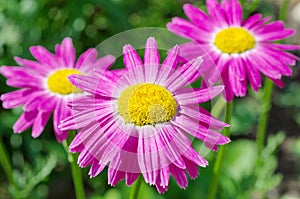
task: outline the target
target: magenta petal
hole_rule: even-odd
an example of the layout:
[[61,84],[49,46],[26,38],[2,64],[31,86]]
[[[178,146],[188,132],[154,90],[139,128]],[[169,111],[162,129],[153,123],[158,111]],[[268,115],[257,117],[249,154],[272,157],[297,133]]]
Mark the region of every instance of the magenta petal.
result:
[[156,80],[156,82],[160,83],[160,82],[164,83],[174,71],[178,65],[179,61],[179,46],[177,45],[168,51],[168,54],[166,58],[163,62],[161,67],[158,73]]
[[131,186],[137,179],[139,177],[139,173],[128,173],[127,171],[126,176],[126,184],[127,186]]
[[41,112],[41,111],[37,114],[35,122],[33,123],[32,134],[33,137],[36,138],[41,134],[44,129],[51,114],[51,112]]
[[293,29],[285,29],[283,30],[277,31],[273,31],[262,34],[259,34],[260,39],[257,40],[259,41],[274,41],[283,39],[288,37],[294,34],[295,34],[295,30]]
[[170,173],[169,166],[165,167],[160,169],[160,186],[164,187],[168,187],[170,177]]
[[154,132],[155,131],[154,127],[151,127],[147,128],[142,128],[140,132],[138,133],[140,134],[138,144],[138,150],[137,152],[139,163],[140,168],[146,182],[150,184],[155,184],[157,176],[157,172],[156,171],[161,168],[160,164],[159,159],[160,158],[158,152],[159,152],[158,145],[157,145],[155,137],[153,138],[149,136],[151,135],[155,135]]
[[178,45],[176,45],[171,49],[169,50],[167,56],[162,65],[175,69],[178,65],[178,61],[179,61],[178,57],[179,55],[179,51],[180,49]]
[[[107,55],[98,59],[97,60],[94,64],[90,65],[86,65],[81,69],[85,72],[86,71],[88,73],[98,72],[102,73],[103,71],[107,70],[112,66],[116,59],[114,56],[110,55]],[[127,71],[124,69],[115,69],[114,71],[115,74],[117,70],[121,75],[124,71]]]
[[96,49],[92,48],[89,49],[80,55],[76,63],[74,68],[81,69],[83,69],[82,66],[88,66],[93,65],[96,60],[97,56],[97,54],[98,54]]
[[70,110],[66,103],[62,99],[61,101],[57,103],[53,114],[53,122],[54,132],[56,136],[59,140],[63,140],[61,139],[65,138],[67,131],[62,131],[58,128],[59,122],[66,118],[70,115]]
[[186,165],[187,170],[189,174],[192,179],[196,179],[198,177],[199,173],[198,165],[191,161],[185,158],[184,160]]
[[240,25],[242,22],[242,7],[238,0],[224,0],[221,2],[221,6],[224,10],[227,15],[229,24],[232,25]]
[[209,88],[196,90],[191,92],[185,93],[187,92],[180,93],[175,95],[175,97],[180,103],[182,105],[194,104],[201,103],[208,101],[216,96],[222,92],[224,88],[224,86],[216,86]]
[[154,38],[153,37],[149,37],[147,40],[144,55],[144,63],[145,67],[151,67],[153,65],[159,65],[160,63],[160,56],[158,51],[156,42]]
[[51,69],[51,68],[44,67],[44,66],[39,63],[35,61],[23,59],[19,57],[15,56],[14,59],[19,65],[27,68],[31,69],[37,73],[39,73],[43,75],[47,75]]
[[104,83],[104,77],[98,79],[92,76],[74,75],[70,75],[68,78],[72,84],[74,84],[76,87],[89,93],[94,93],[98,94],[102,96],[108,96],[108,97],[112,95],[112,91],[115,89],[115,85],[114,84],[111,80],[105,79],[107,82]]
[[24,67],[12,66],[1,66],[0,69],[0,73],[7,78],[21,79],[25,78],[28,79],[32,79],[36,81],[39,77],[39,74],[36,74],[35,71],[32,70]]
[[174,17],[171,22],[167,24],[167,28],[171,31],[180,36],[191,39],[197,42],[202,43],[206,43],[211,40],[211,34],[203,30],[202,30],[193,24],[188,21],[178,17]]
[[251,28],[255,25],[261,20],[262,16],[262,14],[255,14],[251,16],[245,20],[242,24],[242,26],[246,28],[246,29],[250,29]]
[[185,13],[190,20],[200,28],[209,31],[213,29],[212,25],[211,24],[213,23],[209,17],[208,17],[206,13],[205,13],[201,10],[191,4],[185,4],[183,7]]
[[257,92],[258,90],[258,88],[260,88],[262,84],[261,81],[261,76],[257,68],[253,66],[251,61],[248,60],[250,59],[246,59],[245,63],[246,61],[247,74],[250,84],[253,90]]
[[98,163],[96,160],[92,165],[89,172],[90,177],[94,177],[101,173],[105,167],[105,165],[99,164]]
[[283,88],[285,86],[284,82],[280,79],[276,79],[270,78],[273,82],[274,84],[280,88]]
[[209,142],[214,144],[221,145],[226,144],[230,142],[230,139],[223,135],[219,133],[217,133],[211,130],[204,127],[198,123],[198,121],[193,120],[187,117],[188,116],[181,115],[181,116],[174,118],[176,119],[171,121],[174,125],[178,127],[197,138],[203,141]]
[[218,23],[220,27],[221,27],[227,24],[227,21],[224,10],[221,8],[217,0],[207,0],[206,3],[207,9],[210,16],[211,16],[217,25]]
[[156,188],[159,193],[163,194],[168,190],[168,186],[163,187],[163,186],[158,185],[160,184],[156,184]]
[[38,110],[37,109],[41,101],[46,97],[48,96],[46,95],[45,91],[36,91],[29,97],[31,98],[27,98],[27,102],[25,104],[23,108],[23,110],[29,112],[34,110]]
[[123,47],[124,63],[125,67],[129,70],[143,65],[141,59],[134,48],[130,45],[126,45]]
[[28,89],[24,88],[26,89],[22,89],[11,92],[1,95],[1,100],[3,101],[2,106],[7,109],[9,109],[17,107],[25,104],[28,99],[33,92],[34,94],[34,90]]
[[19,118],[16,122],[13,127],[14,133],[20,133],[26,130],[31,126],[32,126],[33,123],[36,118],[37,112],[35,111],[31,112],[23,112]]
[[213,117],[213,116],[203,113],[199,110],[195,110],[186,106],[182,106],[181,109],[181,113],[185,114],[185,115],[193,118],[204,123],[208,124],[209,128],[211,128],[219,130],[223,128],[224,127],[229,127],[230,125],[220,121]]
[[68,37],[63,40],[61,45],[60,48],[61,57],[64,61],[65,65],[64,67],[66,67],[73,68],[74,66],[76,56],[75,51],[75,47],[74,49],[73,43],[71,38]]
[[271,48],[279,50],[299,50],[300,48],[300,46],[298,45],[287,44],[283,44],[267,43],[262,44],[267,48]]
[[110,185],[115,186],[120,180],[124,179],[125,175],[125,172],[116,170],[117,169],[113,169],[109,167],[108,172],[108,184],[112,184]]
[[45,48],[42,46],[32,46],[31,48],[30,46],[30,51],[32,55],[33,55],[36,60],[42,64],[43,64],[50,68],[54,69],[58,67],[57,64],[57,59],[55,55],[51,53]]
[[230,65],[229,63],[228,72],[228,77],[231,83],[231,85],[232,89],[236,96],[242,97],[246,95],[247,88],[246,75],[243,65],[242,61],[241,59],[237,59],[233,60],[232,58]]
[[284,30],[284,23],[281,21],[273,21],[275,22],[271,22],[263,26],[260,27],[262,28],[257,28],[255,31],[255,33],[260,34],[265,34],[272,33],[276,31],[280,31]]
[[169,80],[165,83],[167,88],[168,88],[172,91],[175,91],[181,87],[182,87],[188,84],[188,82],[192,82],[199,78],[200,74],[199,70],[203,61],[202,57],[198,57],[190,61],[179,68],[174,75],[171,76]]
[[234,97],[234,93],[231,85],[231,81],[229,80],[228,67],[225,67],[227,68],[223,70],[221,74],[222,84],[225,85],[225,88],[223,93],[222,94],[225,100],[228,102],[232,101]]
[[182,169],[180,169],[175,166],[171,164],[170,167],[170,172],[171,172],[173,176],[180,188],[186,188],[186,187],[188,184],[187,178],[184,170]]

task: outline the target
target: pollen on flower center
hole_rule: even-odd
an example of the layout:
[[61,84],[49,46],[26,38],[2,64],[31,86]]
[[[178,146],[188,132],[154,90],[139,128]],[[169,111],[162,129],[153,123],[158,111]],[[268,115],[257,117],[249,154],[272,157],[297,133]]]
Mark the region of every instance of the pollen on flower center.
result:
[[81,90],[72,85],[70,81],[68,80],[68,76],[72,74],[79,74],[79,71],[75,69],[62,69],[56,71],[49,76],[47,80],[47,84],[48,88],[51,92],[63,95],[67,95],[73,93],[78,93],[82,92]]
[[227,28],[218,32],[215,38],[214,44],[218,47],[217,48],[221,50],[222,52],[230,54],[235,53],[242,53],[255,47],[255,43],[256,43],[254,38],[253,35],[243,28],[239,27],[230,27],[232,28]]
[[170,91],[163,87],[159,85],[148,83],[143,84],[137,84],[130,86],[123,91],[120,96],[118,100],[118,110],[120,115],[124,118],[125,122],[133,123],[139,126],[152,125],[159,123],[167,122],[171,120],[176,114],[177,110],[177,104],[175,100]]

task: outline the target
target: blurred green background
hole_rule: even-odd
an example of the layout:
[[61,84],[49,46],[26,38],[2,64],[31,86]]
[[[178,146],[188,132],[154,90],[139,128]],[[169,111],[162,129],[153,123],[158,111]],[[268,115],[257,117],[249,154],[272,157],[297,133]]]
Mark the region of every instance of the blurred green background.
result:
[[[94,47],[107,38],[125,30],[140,27],[163,27],[175,16],[185,17],[181,6],[188,1],[205,10],[204,1],[154,0],[76,0],[72,1],[54,0],[0,0],[0,65],[16,65],[12,57],[16,55],[28,59],[33,59],[29,52],[29,47],[33,45],[42,45],[53,52],[55,43],[60,43],[64,37],[70,36],[73,40],[78,55],[90,47]],[[223,199],[266,198],[296,199],[300,197],[300,140],[299,136],[300,124],[300,83],[299,70],[296,66],[293,78],[285,78],[286,87],[281,90],[276,87],[273,97],[273,106],[271,110],[268,132],[268,143],[261,157],[257,157],[255,142],[255,135],[258,111],[259,106],[256,99],[262,94],[250,92],[246,98],[236,100],[232,122],[232,141],[229,145],[221,177],[221,183],[217,198]],[[51,125],[48,125],[44,133],[37,139],[33,139],[28,131],[20,135],[14,135],[11,127],[22,111],[21,109],[7,110],[0,108],[0,136],[4,141],[14,168],[14,176],[18,185],[14,187],[8,183],[0,167],[0,198],[4,199],[13,197],[34,199],[51,198],[74,198],[74,194],[70,168],[63,148],[54,138]],[[159,195],[153,187],[143,184],[139,197],[144,199],[165,198],[205,198],[212,174],[212,167],[216,153],[210,153],[206,158],[210,161],[210,166],[204,169],[200,168],[200,177],[196,180],[189,180],[189,185],[186,190],[181,190],[172,179],[167,194]],[[84,184],[88,199],[119,199],[128,197],[129,191],[123,180],[114,188],[107,185],[107,177],[106,170],[95,178],[89,179],[87,174],[89,169],[83,169]],[[243,1],[246,16],[259,11],[265,16],[269,15],[276,20],[281,1],[264,1],[256,7],[255,1]],[[0,95],[14,89],[6,87],[5,80],[1,75],[0,80]],[[288,18],[288,24],[296,28],[300,26],[293,24],[292,18]],[[193,143],[198,151],[202,147],[200,142]],[[291,1],[290,9],[300,1]],[[294,36],[291,41],[295,42],[300,36]]]

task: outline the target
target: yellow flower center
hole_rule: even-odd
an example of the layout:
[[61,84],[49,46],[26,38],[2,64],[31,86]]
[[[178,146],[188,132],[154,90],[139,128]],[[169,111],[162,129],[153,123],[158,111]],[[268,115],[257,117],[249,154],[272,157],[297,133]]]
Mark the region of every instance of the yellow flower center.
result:
[[118,110],[120,115],[124,118],[125,122],[133,123],[139,126],[152,125],[159,123],[167,122],[171,120],[176,114],[177,108],[177,104],[174,98],[171,93],[165,88],[159,85],[148,83],[143,84],[137,84],[130,86],[123,91],[120,96],[118,100]]
[[218,49],[220,49],[222,52],[230,54],[235,53],[242,53],[255,47],[255,43],[256,43],[254,38],[253,35],[243,28],[239,27],[234,27],[230,28],[227,28],[218,32],[215,38],[214,42]]
[[72,85],[70,81],[68,80],[68,76],[72,74],[79,74],[79,71],[75,69],[62,69],[56,71],[48,77],[47,82],[48,88],[51,92],[63,95],[67,95],[73,93],[78,93],[82,92],[81,90]]

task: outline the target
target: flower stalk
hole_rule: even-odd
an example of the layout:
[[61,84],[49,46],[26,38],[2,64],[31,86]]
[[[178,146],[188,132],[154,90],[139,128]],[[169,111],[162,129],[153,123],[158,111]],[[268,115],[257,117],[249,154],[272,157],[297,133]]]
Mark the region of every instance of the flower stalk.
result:
[[72,174],[73,182],[75,191],[76,199],[85,199],[84,187],[83,185],[82,174],[81,169],[77,164],[78,155],[76,154],[71,153],[68,148],[69,143],[72,141],[75,136],[75,132],[74,131],[70,131],[69,133],[69,137],[68,142],[66,141],[63,142],[63,145],[68,156],[68,161],[70,162]]
[[6,176],[10,184],[15,186],[16,185],[13,177],[13,169],[11,163],[9,159],[9,156],[2,139],[0,136],[0,162]]
[[[220,146],[219,152],[218,152],[215,164],[213,170],[213,175],[212,179],[208,193],[208,199],[214,199],[218,188],[219,183],[220,173],[226,150],[227,146],[228,145],[222,145],[224,146]],[[233,106],[233,102],[227,102],[226,105],[226,109],[225,122],[229,124],[230,124],[231,120]],[[230,127],[225,127],[222,132],[224,136],[230,137]]]
[[141,187],[142,182],[142,178],[140,175],[137,180],[132,186],[130,192],[129,199],[137,199],[138,197],[139,192]]
[[[271,98],[273,90],[273,82],[269,79],[266,78],[264,86],[263,93],[261,100],[261,105],[259,119],[257,129],[257,134],[256,141],[258,154],[261,154],[264,146],[265,140],[265,136],[267,129],[268,121],[269,117],[269,113],[272,106],[271,102]],[[289,2],[289,0],[284,0],[281,7],[279,15],[279,20],[280,20],[284,21],[286,18],[287,10]]]

